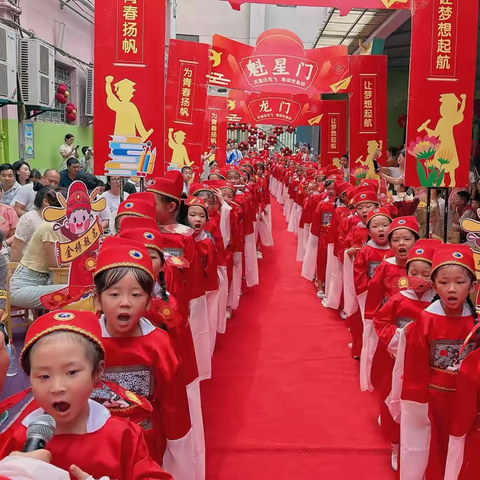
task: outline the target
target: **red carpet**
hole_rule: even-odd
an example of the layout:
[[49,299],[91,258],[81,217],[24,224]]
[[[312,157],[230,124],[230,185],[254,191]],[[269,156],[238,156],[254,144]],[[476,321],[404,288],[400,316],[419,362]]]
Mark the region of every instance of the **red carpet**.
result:
[[377,480],[394,479],[394,474],[390,468],[389,447],[377,425],[378,407],[375,395],[360,392],[358,384],[358,363],[350,358],[348,331],[336,313],[323,308],[315,295],[313,284],[300,277],[300,264],[295,262],[296,236],[286,231],[286,224],[279,205],[273,203],[275,248],[264,249],[264,259],[260,261],[260,286],[245,291],[239,309],[228,325],[226,334],[219,337],[213,361],[213,379],[202,383],[203,408],[207,446],[207,480]]

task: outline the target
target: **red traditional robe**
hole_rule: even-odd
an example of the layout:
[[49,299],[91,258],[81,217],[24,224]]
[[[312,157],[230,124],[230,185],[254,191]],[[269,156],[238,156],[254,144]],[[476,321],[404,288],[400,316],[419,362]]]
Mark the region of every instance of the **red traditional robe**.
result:
[[424,309],[430,305],[434,295],[433,290],[427,290],[419,300],[414,291],[406,290],[393,295],[377,312],[374,317],[374,325],[379,341],[373,361],[372,370],[372,382],[380,394],[380,404],[381,426],[386,436],[392,444],[398,444],[400,439],[400,429],[399,424],[395,422],[385,402],[390,394],[392,386],[392,374],[395,362],[392,355],[396,355],[398,340],[397,329],[402,329],[411,322],[418,318]]
[[480,472],[480,459],[479,455],[480,449],[480,348],[478,348],[468,355],[462,363],[457,379],[456,386],[454,410],[452,416],[445,480],[477,480]]
[[[106,380],[116,383],[125,389],[146,398],[153,405],[153,412],[148,412],[133,403],[127,406],[124,401],[116,407],[109,409],[112,415],[126,418],[143,427],[146,442],[152,458],[159,464],[166,465],[168,470],[178,479],[189,480],[194,474],[193,442],[191,436],[191,424],[186,390],[183,381],[177,377],[176,373],[179,363],[168,334],[164,331],[155,327],[147,320],[142,318],[139,324],[143,335],[136,337],[111,338],[107,330],[104,315],[99,320],[102,331],[102,340],[106,353],[106,370],[104,376]],[[100,389],[95,389],[92,393],[91,398],[103,404],[112,398],[112,391],[104,386]]]
[[[127,420],[111,416],[107,409],[93,401],[89,400],[90,411],[87,423],[87,433],[80,435],[67,434],[54,436],[47,446],[52,455],[52,464],[68,472],[73,463],[96,479],[106,476],[111,479],[126,480],[143,480],[152,479],[173,480],[172,476],[161,469],[159,465],[149,456],[143,434],[142,428]],[[24,418],[23,422],[16,422],[0,435],[0,457],[4,457],[15,451],[21,451],[26,440],[26,432],[29,425],[40,415],[46,413],[41,409],[37,409]]]
[[[401,408],[401,454],[402,478],[423,479],[426,472],[426,480],[443,480],[444,476],[450,430],[452,426],[452,419],[458,373],[463,359],[475,348],[476,338],[469,343],[461,355],[460,350],[467,336],[474,326],[474,319],[468,306],[464,306],[462,317],[447,317],[439,299],[421,313],[420,317],[405,328],[405,341],[403,385],[400,404]],[[399,348],[397,361],[401,361]]]

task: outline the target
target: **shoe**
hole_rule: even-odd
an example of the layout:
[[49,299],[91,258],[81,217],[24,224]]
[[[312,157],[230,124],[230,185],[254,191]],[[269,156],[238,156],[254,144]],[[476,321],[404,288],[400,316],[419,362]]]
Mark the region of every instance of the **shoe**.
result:
[[325,293],[321,290],[317,292],[317,297],[320,299],[324,299],[325,297]]
[[398,469],[398,462],[399,448],[399,444],[392,444],[391,447],[391,464],[392,470],[397,471]]
[[231,319],[232,315],[232,313],[231,308],[227,307],[226,314],[226,319]]
[[321,303],[323,307],[328,308],[326,298],[324,298]]
[[257,251],[256,254],[257,259],[263,259],[263,255],[261,251]]
[[347,316],[345,312],[343,311],[340,312],[340,317],[342,320],[346,320]]

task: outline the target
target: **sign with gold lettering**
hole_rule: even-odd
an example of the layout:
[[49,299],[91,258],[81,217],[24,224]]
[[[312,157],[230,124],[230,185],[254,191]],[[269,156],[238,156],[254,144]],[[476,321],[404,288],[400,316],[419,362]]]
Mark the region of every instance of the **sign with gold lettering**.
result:
[[224,166],[226,162],[227,127],[227,97],[223,96],[208,95],[205,119],[205,126],[203,147],[203,151],[208,154],[209,154],[213,146],[215,149],[215,153],[210,159],[210,161],[215,160],[220,166]]
[[349,99],[349,110],[350,162],[351,172],[360,169],[367,178],[378,178],[374,168],[374,161],[378,161],[380,165],[385,164],[386,156],[387,126],[387,60],[385,56],[375,55],[358,55],[349,57],[350,71],[352,78]]
[[282,29],[271,29],[262,33],[258,38],[255,47],[237,42],[221,35],[214,35],[210,52],[211,70],[209,77],[210,85],[242,90],[268,93],[297,94],[337,93],[348,91],[348,59],[347,48],[343,46],[326,47],[306,50],[300,38],[293,32]]
[[94,174],[99,175],[108,175],[136,177],[147,177],[163,174],[163,142],[164,124],[162,115],[164,100],[165,2],[157,2],[146,0],[103,0],[95,6],[95,31],[94,60],[95,65],[94,88],[95,101],[94,106]]
[[322,116],[320,123],[321,132],[320,153],[321,166],[325,167],[329,165],[335,165],[340,168],[340,157],[346,153],[347,149],[346,138],[347,140],[347,102],[344,100],[325,100],[321,102],[323,116]]
[[412,0],[412,41],[410,65],[409,94],[406,149],[407,153],[405,184],[411,186],[442,187],[467,187],[470,162],[470,155],[477,49],[478,1],[474,0]]
[[210,65],[209,58],[209,45],[200,43],[177,40],[170,40],[168,63],[165,112],[166,131],[165,136],[165,161],[167,169],[180,169],[184,166],[191,166],[195,163],[200,169],[203,165],[201,160],[203,137],[204,133],[208,78]]

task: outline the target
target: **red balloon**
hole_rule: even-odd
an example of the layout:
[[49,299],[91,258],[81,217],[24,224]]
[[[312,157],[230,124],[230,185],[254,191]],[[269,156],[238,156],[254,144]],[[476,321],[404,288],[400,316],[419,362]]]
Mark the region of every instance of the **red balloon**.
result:
[[72,113],[67,113],[66,116],[67,121],[70,122],[74,122],[76,119],[76,115]]
[[56,100],[60,103],[62,104],[66,104],[68,101],[66,97],[65,97],[63,93],[57,93],[55,96]]
[[59,93],[64,94],[67,90],[67,88],[65,84],[59,84],[57,87],[57,93]]
[[70,105],[68,105],[65,107],[65,111],[68,113],[73,113],[74,108]]

